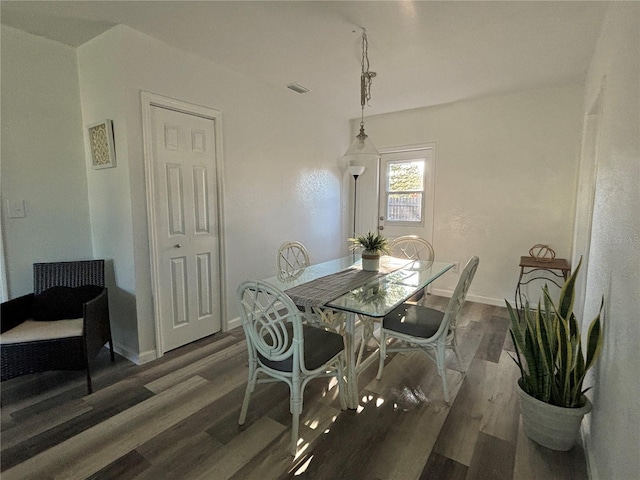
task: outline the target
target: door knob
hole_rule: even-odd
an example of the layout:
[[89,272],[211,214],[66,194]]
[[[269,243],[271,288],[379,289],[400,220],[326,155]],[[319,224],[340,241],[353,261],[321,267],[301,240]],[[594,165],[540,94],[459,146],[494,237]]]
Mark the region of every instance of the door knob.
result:
[[180,248],[183,246],[179,243],[175,245],[175,248]]

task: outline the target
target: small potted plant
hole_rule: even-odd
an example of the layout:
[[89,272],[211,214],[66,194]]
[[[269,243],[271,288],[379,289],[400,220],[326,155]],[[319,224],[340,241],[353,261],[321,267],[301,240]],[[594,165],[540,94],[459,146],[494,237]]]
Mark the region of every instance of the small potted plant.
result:
[[353,251],[362,247],[362,269],[366,271],[378,271],[381,253],[390,254],[388,239],[376,232],[369,232],[365,235],[359,235],[354,238],[350,238],[349,241],[352,242],[350,249]]
[[516,387],[521,400],[521,410],[525,435],[539,444],[553,450],[566,451],[573,447],[583,416],[591,411],[591,405],[582,387],[587,370],[594,365],[602,349],[603,333],[600,316],[603,306],[603,301],[598,314],[589,325],[586,343],[586,360],[584,356],[578,321],[572,311],[575,297],[575,281],[580,268],[580,263],[569,279],[564,283],[557,306],[551,299],[547,286],[543,287],[543,305],[539,302],[537,311],[533,311],[526,303],[522,320],[510,304],[506,302],[511,320],[510,332],[516,351],[516,358],[512,357],[520,369],[521,376]]

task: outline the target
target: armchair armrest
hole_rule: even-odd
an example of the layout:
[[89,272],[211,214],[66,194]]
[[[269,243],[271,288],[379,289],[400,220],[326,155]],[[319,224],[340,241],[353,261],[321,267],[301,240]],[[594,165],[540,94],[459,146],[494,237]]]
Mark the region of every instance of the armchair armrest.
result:
[[87,354],[89,358],[93,358],[111,338],[108,302],[108,292],[106,287],[98,296],[83,304],[84,337],[87,350]]
[[10,300],[1,304],[0,317],[0,333],[3,333],[13,328],[28,319],[32,317],[32,307],[34,299],[34,294],[32,293]]

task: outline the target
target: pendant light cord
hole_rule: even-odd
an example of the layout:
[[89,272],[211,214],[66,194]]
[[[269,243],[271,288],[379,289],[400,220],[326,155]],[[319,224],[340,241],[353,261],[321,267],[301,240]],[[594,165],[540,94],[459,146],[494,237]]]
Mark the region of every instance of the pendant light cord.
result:
[[362,49],[361,72],[361,120],[360,125],[362,130],[364,126],[364,107],[371,99],[371,89],[372,79],[376,76],[376,72],[369,71],[368,44],[368,38],[366,34],[366,31],[363,27],[362,40]]

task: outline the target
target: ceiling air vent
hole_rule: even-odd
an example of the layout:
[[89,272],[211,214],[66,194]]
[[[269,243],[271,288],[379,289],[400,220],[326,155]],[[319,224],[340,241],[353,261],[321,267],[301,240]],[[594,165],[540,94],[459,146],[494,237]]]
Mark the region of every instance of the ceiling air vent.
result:
[[306,93],[310,91],[309,89],[297,83],[292,83],[288,85],[287,84],[287,88],[296,92],[302,94]]

